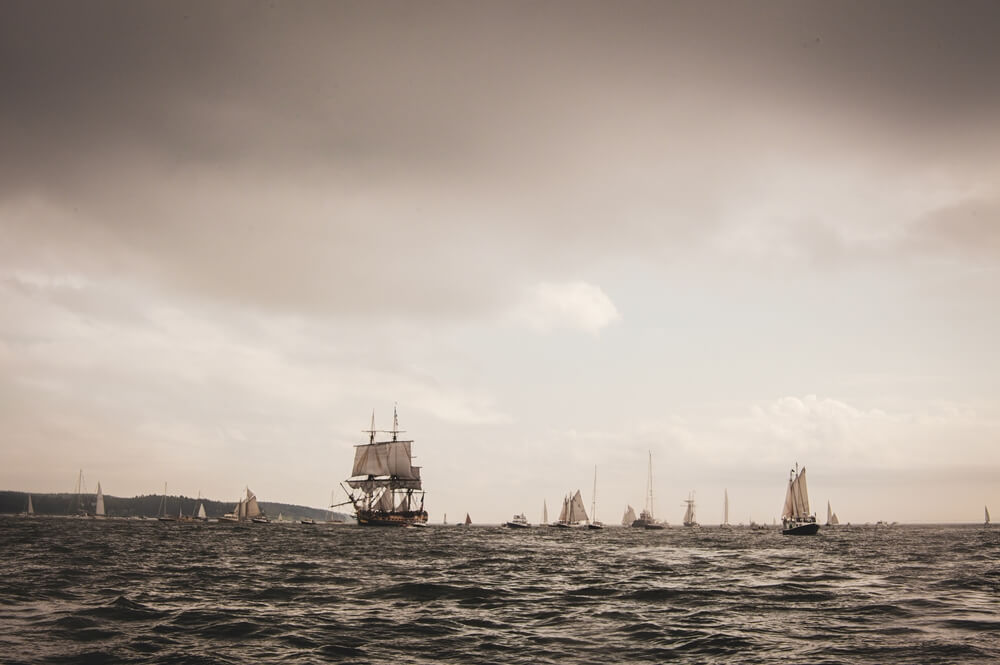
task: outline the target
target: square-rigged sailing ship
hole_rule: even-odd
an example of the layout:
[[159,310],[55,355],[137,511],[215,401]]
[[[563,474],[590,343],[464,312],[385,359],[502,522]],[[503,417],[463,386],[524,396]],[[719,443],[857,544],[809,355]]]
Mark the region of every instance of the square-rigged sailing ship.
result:
[[[361,526],[397,526],[426,525],[428,516],[424,508],[424,496],[420,476],[420,468],[412,464],[411,440],[399,440],[398,417],[395,407],[392,430],[376,430],[373,411],[370,430],[362,430],[369,435],[369,442],[355,446],[355,456],[351,478],[345,481],[353,491],[345,490],[355,510],[357,522]],[[376,441],[376,434],[391,434],[391,439],[387,441]]]

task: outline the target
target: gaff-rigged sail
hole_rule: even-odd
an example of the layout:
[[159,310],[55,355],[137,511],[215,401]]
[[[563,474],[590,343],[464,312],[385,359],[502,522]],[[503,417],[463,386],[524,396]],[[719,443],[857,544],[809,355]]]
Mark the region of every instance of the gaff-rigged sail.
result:
[[796,472],[793,470],[790,475],[789,484],[786,491],[786,496],[782,514],[782,519],[799,519],[808,517],[810,513],[806,480],[806,469],[803,467],[800,471]]

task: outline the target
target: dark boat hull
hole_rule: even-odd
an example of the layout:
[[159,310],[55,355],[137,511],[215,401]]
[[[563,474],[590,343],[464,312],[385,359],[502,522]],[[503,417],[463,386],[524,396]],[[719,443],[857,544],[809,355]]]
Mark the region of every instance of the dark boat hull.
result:
[[818,531],[820,526],[816,523],[804,523],[782,529],[782,534],[787,535],[815,535]]
[[418,522],[427,523],[427,513],[423,511],[390,512],[376,511],[366,511],[362,510],[357,513],[357,521],[359,526],[392,527],[405,527]]
[[505,526],[509,528],[518,529],[525,529],[530,528],[530,525],[516,522],[507,522]]

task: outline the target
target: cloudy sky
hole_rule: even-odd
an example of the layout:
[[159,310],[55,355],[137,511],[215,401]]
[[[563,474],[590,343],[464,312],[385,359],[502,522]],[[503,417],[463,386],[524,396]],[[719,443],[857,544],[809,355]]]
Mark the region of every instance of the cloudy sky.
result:
[[595,465],[598,473],[598,517],[617,522],[628,503],[641,508],[651,450],[657,516],[679,523],[683,499],[694,490],[702,523],[718,523],[728,487],[733,521],[769,521],[780,513],[789,466],[807,466],[814,509],[830,500],[843,521],[977,521],[985,503],[1000,511],[1000,263],[1000,11],[994,2],[615,2],[363,2],[318,3],[6,3],[0,37],[0,489],[69,491],[82,467],[88,486],[121,496],[162,491],[234,500],[246,484],[263,499],[324,506],[349,467],[374,408],[377,426],[389,427],[394,402],[422,466],[431,518],[495,523],[524,510],[532,522],[579,487],[589,508]]

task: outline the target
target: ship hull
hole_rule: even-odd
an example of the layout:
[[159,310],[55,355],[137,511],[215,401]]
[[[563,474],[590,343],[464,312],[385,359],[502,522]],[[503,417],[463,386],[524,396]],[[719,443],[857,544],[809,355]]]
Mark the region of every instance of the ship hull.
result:
[[782,535],[793,535],[797,536],[802,535],[815,535],[818,531],[820,526],[816,523],[804,523],[800,524],[796,524],[787,528],[782,528]]
[[362,510],[357,512],[356,518],[359,526],[390,527],[405,527],[417,523],[427,523],[427,513],[423,511],[390,512],[376,511],[366,511]]

